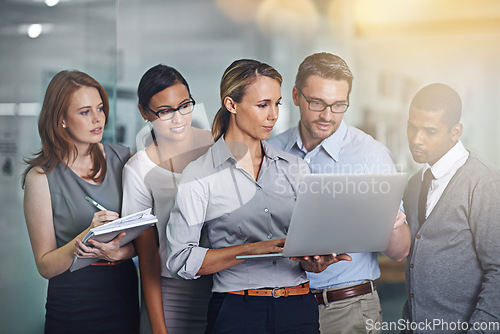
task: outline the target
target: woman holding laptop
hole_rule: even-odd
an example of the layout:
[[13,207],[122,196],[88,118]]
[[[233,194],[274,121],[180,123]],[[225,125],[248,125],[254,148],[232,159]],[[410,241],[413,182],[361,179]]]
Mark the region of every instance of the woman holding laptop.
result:
[[[119,248],[123,233],[109,243],[91,242],[93,247],[84,246],[81,240],[92,228],[117,218],[121,208],[121,179],[123,166],[130,156],[130,151],[123,146],[100,143],[109,112],[108,97],[103,87],[89,75],[78,71],[60,71],[50,82],[47,89],[38,122],[38,127],[42,145],[41,151],[33,158],[26,161],[29,165],[23,176],[25,217],[37,269],[41,275],[49,280],[46,308],[45,333],[138,333],[138,304],[137,273],[131,258],[135,253],[132,245]],[[73,272],[68,271],[75,255],[83,258],[94,257],[102,260]],[[100,211],[85,199],[87,195],[108,210]]]
[[[207,153],[186,167],[167,226],[167,234],[169,257],[166,264],[173,276],[188,279],[196,279],[204,275],[214,274],[213,296],[209,304],[207,333],[241,333],[246,331],[254,333],[319,333],[317,302],[310,292],[305,271],[320,272],[329,265],[340,260],[350,260],[348,255],[336,255],[242,261],[235,258],[239,255],[262,254],[282,251],[301,176],[309,172],[307,165],[296,157],[275,149],[266,142],[277,120],[281,98],[281,75],[269,65],[253,60],[242,59],[234,62],[224,72],[220,85],[221,107],[214,119],[212,130],[215,143]],[[210,247],[203,246],[200,242],[202,230],[206,230]]]

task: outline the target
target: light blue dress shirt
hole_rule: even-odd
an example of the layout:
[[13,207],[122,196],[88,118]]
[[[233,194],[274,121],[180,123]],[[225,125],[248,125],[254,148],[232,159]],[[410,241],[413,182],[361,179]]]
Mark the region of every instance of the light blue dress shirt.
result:
[[[396,172],[390,151],[381,143],[359,129],[346,125],[343,120],[336,132],[324,140],[309,153],[304,146],[297,126],[290,129],[279,135],[268,140],[274,147],[293,154],[303,159],[309,166],[312,173],[364,174],[371,173],[392,173]],[[352,253],[352,262],[342,261],[330,266],[324,271],[318,274],[312,273],[306,273],[310,280],[311,288],[316,289],[330,288],[360,283],[366,280],[374,280],[380,277],[380,270],[378,264],[377,253]]]
[[[201,230],[206,229],[211,249],[217,249],[242,244],[286,237],[300,181],[303,175],[310,173],[308,167],[302,160],[291,154],[277,150],[266,142],[262,142],[264,155],[257,181],[238,164],[222,137],[201,157],[188,165],[184,171],[167,227],[168,252],[167,267],[174,278],[195,279],[209,248],[200,245]],[[248,289],[269,288],[293,286],[307,282],[307,277],[299,263],[287,258],[248,260],[213,275],[213,292],[226,292]]]

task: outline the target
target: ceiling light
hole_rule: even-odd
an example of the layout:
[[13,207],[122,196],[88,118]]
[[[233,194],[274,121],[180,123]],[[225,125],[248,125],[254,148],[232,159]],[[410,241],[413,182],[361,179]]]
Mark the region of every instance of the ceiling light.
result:
[[45,0],[45,3],[48,7],[52,7],[57,5],[58,4],[60,0]]
[[42,31],[42,25],[40,24],[30,24],[28,28],[28,36],[31,38],[35,38],[39,37]]

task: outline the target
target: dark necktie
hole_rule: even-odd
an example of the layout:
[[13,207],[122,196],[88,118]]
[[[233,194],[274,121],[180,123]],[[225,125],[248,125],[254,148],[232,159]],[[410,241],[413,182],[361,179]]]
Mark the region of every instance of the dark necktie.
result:
[[435,179],[432,173],[430,168],[428,168],[424,174],[424,176],[421,188],[418,204],[418,216],[419,226],[422,226],[424,222],[426,219],[426,213],[427,199],[428,193],[432,180],[434,180]]

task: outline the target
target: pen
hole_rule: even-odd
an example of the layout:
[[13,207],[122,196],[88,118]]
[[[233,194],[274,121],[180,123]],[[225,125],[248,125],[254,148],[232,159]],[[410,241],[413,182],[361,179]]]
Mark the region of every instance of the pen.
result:
[[100,210],[103,211],[105,211],[108,210],[94,200],[88,196],[85,196],[85,199],[96,207]]

